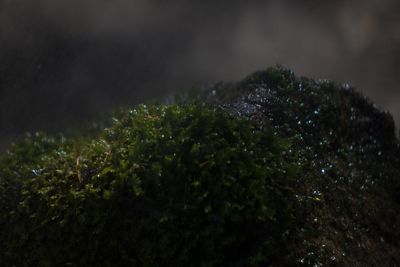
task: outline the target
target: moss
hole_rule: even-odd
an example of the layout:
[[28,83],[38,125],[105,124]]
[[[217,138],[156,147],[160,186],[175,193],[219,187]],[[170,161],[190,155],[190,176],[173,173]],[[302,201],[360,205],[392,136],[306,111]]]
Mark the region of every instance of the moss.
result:
[[13,146],[9,152],[0,158],[0,241],[1,245],[0,260],[4,266],[286,266],[359,266],[368,265],[387,266],[400,264],[399,172],[399,141],[395,138],[393,119],[351,88],[328,81],[318,81],[296,76],[289,70],[277,67],[258,72],[237,83],[219,84],[207,91],[192,92],[180,97],[175,105],[154,105],[118,110],[110,122],[101,122],[87,132],[80,135],[54,137],[41,134],[30,136]]
[[[285,257],[284,251],[277,251],[275,246],[282,241],[280,236],[292,226],[295,199],[293,194],[285,201],[280,197],[286,187],[292,183],[294,173],[290,162],[283,159],[282,154],[287,147],[283,145],[286,141],[275,136],[268,130],[261,131],[250,121],[232,117],[221,111],[199,106],[188,105],[184,106],[140,106],[134,110],[128,110],[113,120],[112,126],[93,139],[82,140],[48,137],[44,135],[36,135],[15,146],[3,160],[0,174],[2,187],[7,189],[1,195],[6,198],[4,205],[14,203],[3,216],[1,223],[4,228],[2,257],[9,264],[51,266],[66,264],[92,266],[161,265],[250,265],[268,261],[278,253]],[[10,176],[17,189],[10,192]],[[292,169],[292,176],[286,174]]]

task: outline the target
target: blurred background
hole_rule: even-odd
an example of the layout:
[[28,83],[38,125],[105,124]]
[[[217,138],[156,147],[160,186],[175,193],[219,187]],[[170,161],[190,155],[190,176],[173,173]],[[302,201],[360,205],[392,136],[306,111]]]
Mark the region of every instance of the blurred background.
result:
[[0,151],[4,151],[10,142],[27,132],[42,130],[53,133],[77,126],[119,105],[131,105],[153,97],[163,97],[175,91],[199,86],[206,87],[220,81],[237,81],[254,71],[278,64],[291,69],[297,74],[349,83],[394,115],[396,123],[400,123],[400,0],[339,0],[335,1],[315,0],[214,1],[174,0],[0,0]]

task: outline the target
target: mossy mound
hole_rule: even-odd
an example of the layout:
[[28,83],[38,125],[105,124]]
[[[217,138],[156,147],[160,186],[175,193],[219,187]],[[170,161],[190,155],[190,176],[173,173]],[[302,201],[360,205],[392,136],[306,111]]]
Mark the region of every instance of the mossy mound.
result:
[[173,105],[140,106],[119,112],[108,127],[80,137],[52,137],[41,134],[30,136],[13,146],[9,152],[0,158],[0,261],[5,266],[382,266],[400,265],[400,241],[399,190],[400,180],[399,145],[390,115],[375,108],[372,103],[350,88],[329,82],[295,77],[292,72],[279,68],[272,68],[266,71],[256,73],[236,84],[220,84],[209,90],[195,93]]
[[400,226],[399,213],[400,193],[400,145],[395,133],[395,126],[391,115],[379,109],[368,99],[357,92],[348,85],[324,80],[317,81],[303,77],[297,78],[290,70],[279,68],[271,68],[266,71],[254,73],[239,83],[233,84],[221,84],[197,97],[199,102],[204,101],[221,108],[232,114],[250,119],[262,127],[271,128],[280,136],[296,140],[291,148],[302,168],[302,175],[295,190],[296,194],[302,198],[318,198],[318,202],[306,210],[307,223],[303,227],[305,234],[302,248],[305,256],[300,260],[308,265],[383,266],[394,266],[399,264],[400,258],[399,242]]

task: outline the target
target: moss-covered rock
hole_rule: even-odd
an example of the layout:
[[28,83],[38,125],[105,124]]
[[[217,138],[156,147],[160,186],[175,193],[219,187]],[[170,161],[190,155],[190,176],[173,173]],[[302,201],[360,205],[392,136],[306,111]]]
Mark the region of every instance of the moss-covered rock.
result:
[[15,146],[2,160],[1,182],[2,210],[2,261],[19,266],[61,266],[65,264],[84,266],[152,266],[165,265],[170,266],[253,265],[270,260],[278,255],[285,256],[285,251],[276,250],[286,239],[285,232],[292,229],[296,202],[293,194],[282,198],[286,189],[291,183],[297,169],[282,156],[288,145],[288,140],[275,136],[271,130],[260,130],[250,121],[230,116],[224,112],[199,106],[190,105],[186,106],[141,106],[134,110],[127,111],[114,121],[111,127],[103,131],[100,136],[89,140],[69,140],[37,135]]
[[272,68],[266,71],[258,72],[235,84],[218,84],[214,88],[184,97],[174,105],[143,105],[118,112],[107,128],[93,131],[80,137],[48,136],[44,134],[29,136],[12,147],[8,153],[0,158],[0,260],[3,266],[381,266],[400,265],[400,235],[399,196],[400,184],[399,143],[395,135],[394,124],[390,115],[377,109],[373,104],[348,86],[296,77],[288,69]]

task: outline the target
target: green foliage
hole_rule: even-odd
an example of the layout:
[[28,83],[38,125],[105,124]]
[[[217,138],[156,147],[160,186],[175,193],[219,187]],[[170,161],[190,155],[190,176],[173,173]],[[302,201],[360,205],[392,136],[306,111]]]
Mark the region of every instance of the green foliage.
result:
[[329,81],[318,81],[296,76],[289,70],[278,67],[255,73],[238,83],[219,84],[207,91],[191,91],[176,98],[177,105],[138,106],[135,110],[120,109],[111,122],[100,122],[87,128],[84,134],[73,137],[52,137],[41,134],[30,136],[13,146],[9,153],[0,158],[0,261],[3,266],[370,266],[396,266],[400,264],[400,144],[395,135],[393,119],[347,85],[339,85]]
[[68,140],[64,138],[52,138],[41,135],[30,137],[17,145],[2,159],[0,177],[2,192],[2,217],[1,256],[4,263],[20,266],[143,266],[214,266],[227,265],[232,266],[257,265],[273,261],[278,257],[285,258],[287,253],[282,246],[288,231],[292,231],[296,200],[293,194],[282,198],[284,188],[290,186],[295,172],[293,166],[281,156],[289,146],[289,142],[277,137],[268,130],[261,130],[253,123],[244,119],[234,118],[221,111],[193,105],[181,106],[142,106],[121,114],[98,138],[83,140]]

